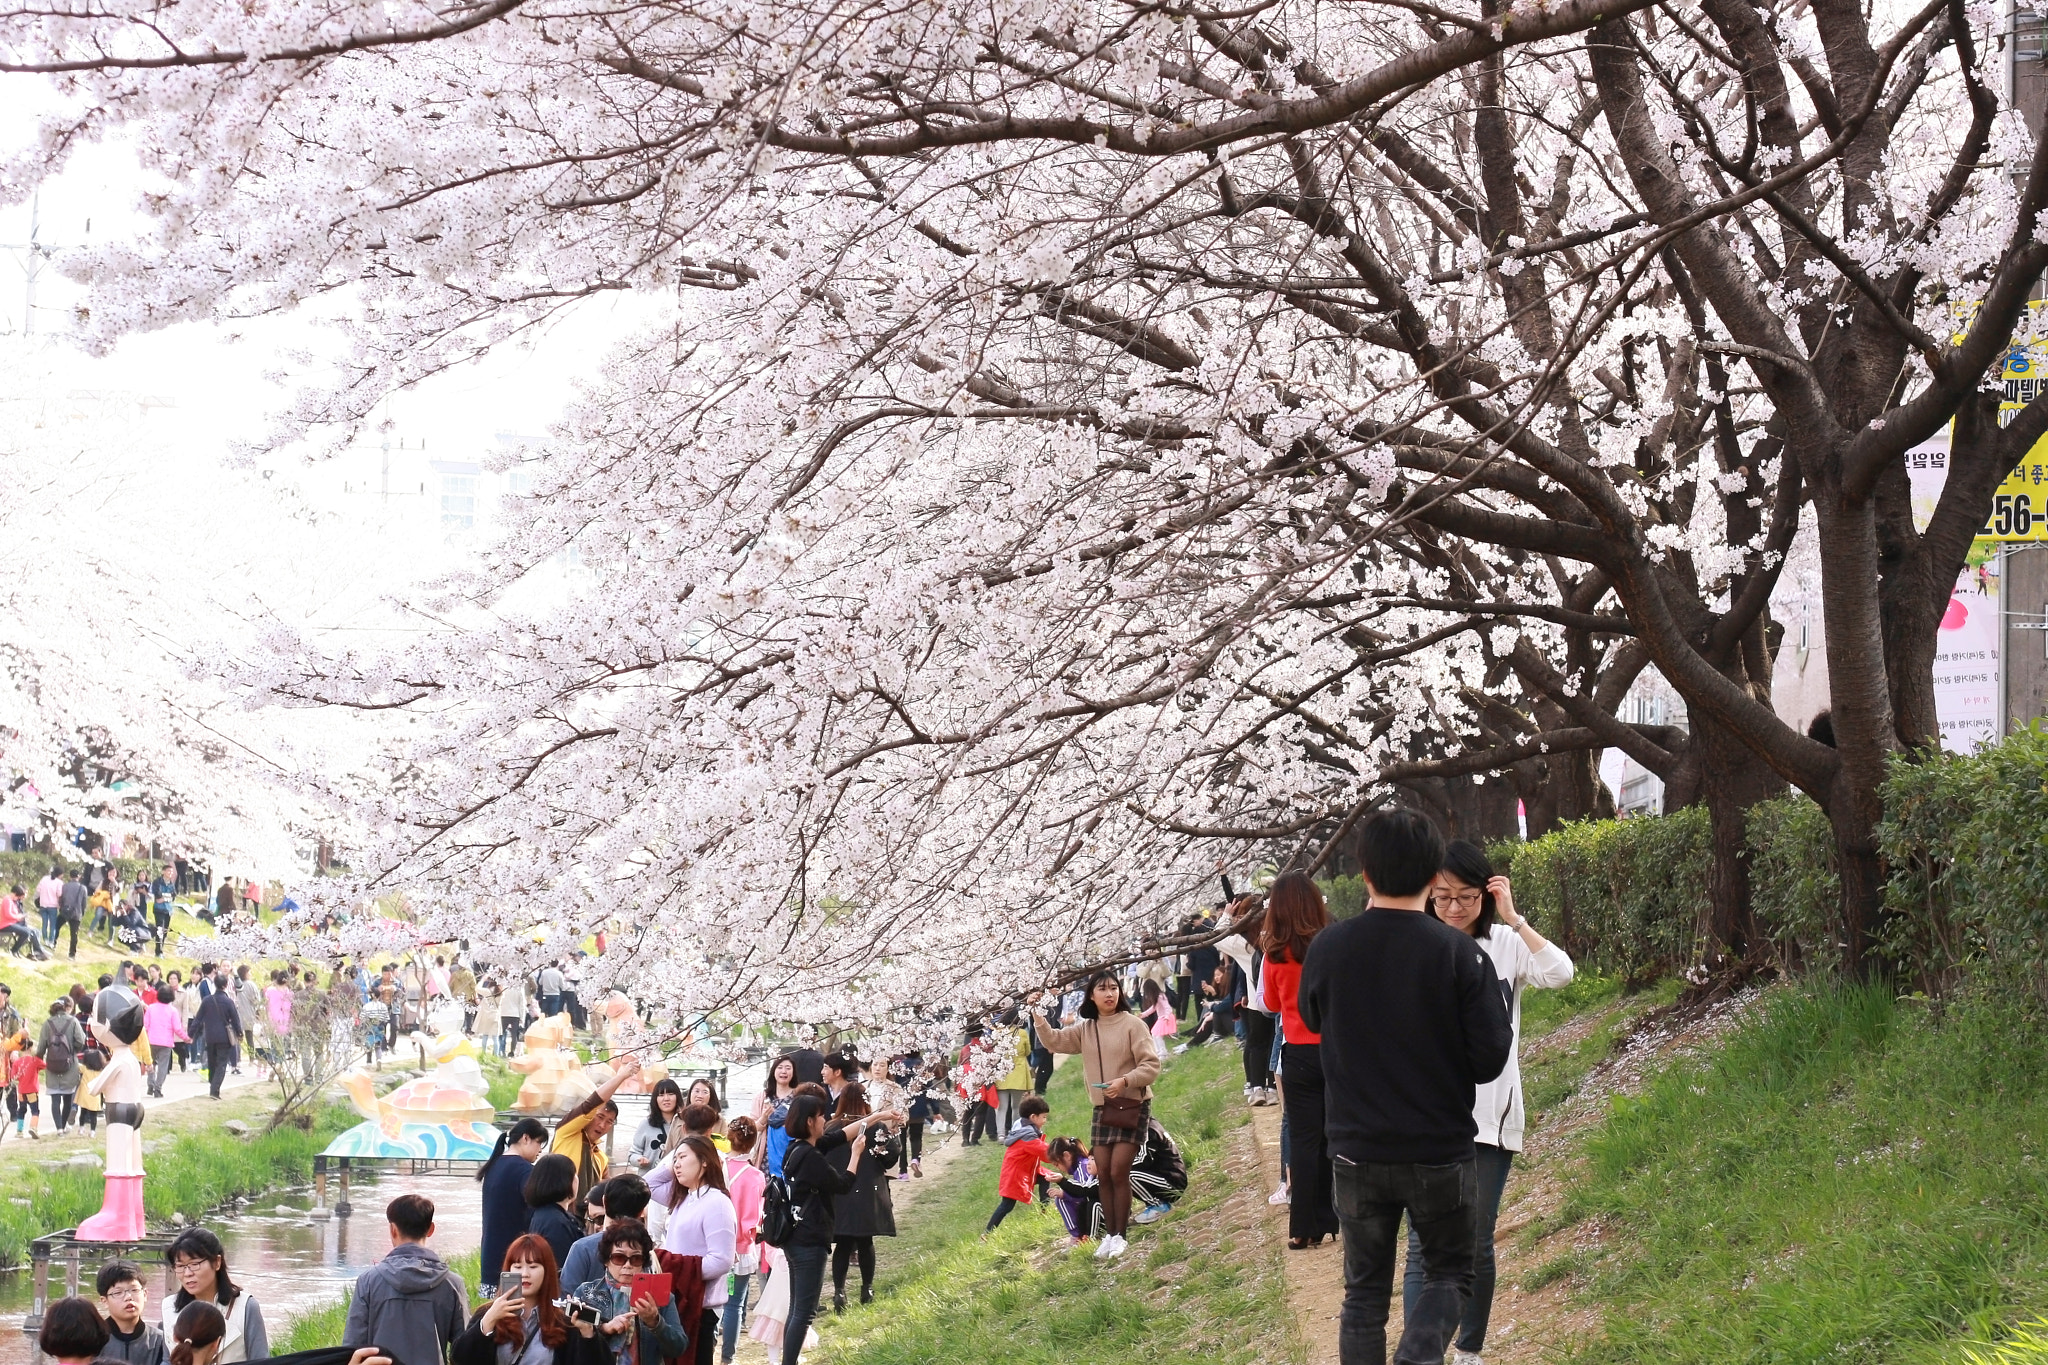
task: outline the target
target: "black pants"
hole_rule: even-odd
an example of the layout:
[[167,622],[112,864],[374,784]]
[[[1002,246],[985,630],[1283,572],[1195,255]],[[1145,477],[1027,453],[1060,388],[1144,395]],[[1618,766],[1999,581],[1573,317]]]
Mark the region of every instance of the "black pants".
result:
[[72,958],[76,956],[80,925],[80,921],[76,918],[59,919],[55,932],[48,947],[53,954],[56,949],[58,940],[68,929],[70,937],[68,956]]
[[1325,1135],[1325,1085],[1318,1044],[1283,1044],[1284,1101],[1290,1117],[1291,1159],[1289,1237],[1308,1239],[1335,1234],[1340,1228],[1332,1200],[1332,1176]]
[[924,1123],[918,1120],[911,1120],[906,1123],[907,1140],[899,1146],[898,1167],[899,1172],[907,1172],[912,1161],[921,1159]]
[[876,1266],[874,1238],[870,1236],[839,1237],[835,1243],[832,1266],[835,1292],[843,1292],[849,1268],[857,1257],[864,1294],[871,1287]]
[[[1397,1240],[1404,1211],[1414,1228],[1424,1262],[1424,1280],[1395,1352],[1394,1365],[1440,1365],[1473,1283],[1478,1180],[1475,1160],[1470,1158],[1446,1165],[1342,1163],[1335,1168],[1335,1199],[1342,1222],[1345,1284],[1339,1339],[1341,1365],[1383,1365]],[[1294,1076],[1291,1054],[1283,1065],[1290,1092]]]
[[1030,1053],[1034,1092],[1044,1095],[1054,1071],[1054,1056],[1048,1049],[1036,1048]]
[[1008,1197],[1001,1197],[985,1227],[985,1232],[993,1232],[1001,1223],[1018,1205],[1018,1201]]
[[96,1131],[101,1111],[90,1109],[80,1109],[77,1116],[80,1128],[84,1130]]
[[76,1114],[76,1093],[65,1093],[51,1092],[49,1096],[51,1117],[56,1131],[61,1134],[69,1127]]
[[1272,1088],[1274,1079],[1270,1065],[1275,1017],[1247,1005],[1242,1016],[1245,1027],[1245,1040],[1243,1046],[1243,1059],[1246,1085],[1262,1088]]
[[234,1053],[234,1045],[230,1043],[209,1043],[206,1047],[210,1095],[218,1099]]
[[782,1365],[797,1365],[810,1325],[815,1317],[822,1288],[826,1266],[831,1250],[829,1246],[801,1244],[785,1248],[791,1295],[788,1316],[785,1323]]
[[694,1365],[712,1365],[716,1357],[715,1347],[720,1335],[721,1308],[706,1308],[691,1333],[691,1355]]
[[[1515,1152],[1494,1145],[1475,1143],[1478,1199],[1474,1214],[1474,1274],[1472,1288],[1458,1321],[1454,1346],[1475,1356],[1483,1352],[1497,1282],[1496,1221]],[[1404,1286],[1404,1314],[1414,1317],[1427,1279],[1419,1238],[1410,1226]]]
[[996,1128],[995,1109],[990,1105],[976,1099],[969,1107],[962,1141],[971,1145],[981,1140],[983,1135],[990,1141],[1000,1140]]

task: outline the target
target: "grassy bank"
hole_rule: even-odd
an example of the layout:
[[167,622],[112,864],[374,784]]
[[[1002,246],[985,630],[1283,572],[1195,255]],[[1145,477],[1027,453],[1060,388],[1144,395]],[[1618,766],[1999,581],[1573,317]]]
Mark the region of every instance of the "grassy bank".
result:
[[[1299,1359],[1302,1349],[1287,1309],[1277,1248],[1239,1231],[1222,1206],[1235,1193],[1224,1160],[1249,1115],[1240,1098],[1242,1074],[1235,1047],[1213,1047],[1174,1058],[1155,1090],[1154,1112],[1179,1142],[1191,1168],[1190,1190],[1166,1221],[1131,1231],[1131,1251],[1110,1266],[1092,1259],[1093,1247],[1069,1253],[1056,1212],[1020,1207],[987,1244],[978,1239],[995,1201],[1001,1146],[985,1146],[958,1154],[937,1191],[921,1191],[919,1204],[899,1220],[900,1237],[879,1242],[878,1303],[823,1324],[823,1359],[836,1365],[951,1365],[964,1354],[1014,1365],[1073,1365],[1077,1361],[1199,1359],[1207,1365]],[[1086,1135],[1088,1116],[1080,1065],[1059,1067],[1048,1096],[1053,1108],[1048,1134]]]
[[[278,1355],[339,1345],[342,1341],[352,1296],[352,1289],[333,1303],[293,1317],[271,1341],[272,1354]],[[472,1251],[455,1257],[449,1261],[450,1268],[457,1273],[468,1287],[472,1309],[482,1303],[478,1295],[480,1252]]]
[[1621,1099],[1591,1136],[1562,1217],[1575,1224],[1577,1299],[1602,1307],[1605,1331],[1573,1343],[1572,1359],[1669,1365],[1841,1361],[1929,1362],[1958,1359],[1962,1339],[1994,1340],[2048,1307],[2048,1026],[2001,1002],[1958,1002],[1939,1015],[1878,988],[1781,989],[1713,1055],[1673,1066],[1635,1099]]
[[[191,1103],[152,1113],[143,1137],[156,1145],[146,1152],[145,1208],[152,1220],[166,1220],[175,1212],[193,1218],[237,1195],[259,1192],[310,1175],[312,1157],[336,1134],[357,1120],[346,1106],[327,1106],[310,1131],[290,1127],[245,1139],[235,1137],[220,1126],[228,1118],[241,1118],[260,1134],[271,1102],[266,1086],[262,1096],[236,1093],[231,1101],[201,1107]],[[17,1265],[26,1261],[28,1243],[42,1234],[72,1226],[101,1209],[105,1183],[99,1168],[44,1165],[80,1151],[104,1152],[104,1140],[73,1138],[29,1146],[9,1143],[9,1158],[0,1164],[0,1265]]]

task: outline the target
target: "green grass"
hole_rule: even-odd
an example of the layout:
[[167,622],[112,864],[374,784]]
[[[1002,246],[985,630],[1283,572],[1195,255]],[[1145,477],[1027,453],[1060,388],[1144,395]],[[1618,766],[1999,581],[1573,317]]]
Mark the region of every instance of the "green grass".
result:
[[[353,1291],[346,1290],[336,1302],[293,1316],[283,1327],[282,1331],[271,1339],[272,1355],[278,1355],[341,1345]],[[470,1305],[473,1310],[481,1301],[478,1295],[480,1256],[479,1251],[470,1251],[448,1260],[449,1267],[463,1280],[469,1291]]]
[[[822,1322],[823,1358],[834,1365],[953,1365],[965,1356],[1016,1365],[1073,1365],[1080,1361],[1198,1359],[1207,1364],[1300,1359],[1303,1351],[1285,1304],[1277,1241],[1235,1244],[1216,1214],[1229,1189],[1222,1162],[1233,1131],[1250,1120],[1241,1100],[1242,1071],[1236,1047],[1215,1046],[1174,1057],[1154,1092],[1154,1112],[1177,1140],[1190,1164],[1190,1190],[1166,1221],[1131,1230],[1131,1251],[1112,1267],[1092,1260],[1093,1246],[1069,1253],[1056,1211],[1019,1207],[986,1244],[978,1238],[995,1201],[1001,1147],[982,1147],[957,1154],[937,1189],[919,1190],[920,1202],[898,1218],[901,1237],[880,1243],[876,1305]],[[1048,1097],[1054,1109],[1047,1133],[1086,1137],[1088,1115],[1081,1066],[1071,1061],[1057,1070]]]
[[2048,1025],[2008,1003],[1966,998],[1936,1015],[1879,988],[1781,990],[1712,1057],[1675,1065],[1634,1100],[1620,1100],[1587,1145],[1584,1173],[1567,1200],[1566,1220],[1598,1217],[1603,1235],[1581,1267],[1583,1296],[1606,1306],[1604,1335],[1579,1343],[1575,1360],[1673,1365],[1844,1361],[1929,1362],[1958,1359],[1964,1340],[1999,1341],[2015,1324],[2048,1309]]
[[511,1109],[525,1076],[510,1070],[505,1059],[494,1053],[484,1052],[479,1055],[479,1065],[489,1085],[487,1099],[494,1109],[501,1112]]
[[[346,1105],[326,1107],[309,1131],[290,1126],[246,1139],[236,1138],[212,1122],[162,1141],[146,1154],[145,1209],[152,1219],[166,1219],[176,1211],[193,1218],[237,1195],[255,1193],[310,1175],[312,1159],[336,1134],[357,1121]],[[0,1264],[18,1265],[26,1259],[28,1242],[45,1233],[70,1227],[101,1209],[105,1180],[98,1168],[46,1168],[24,1156],[19,1145],[9,1144],[13,1157],[0,1165]],[[262,1112],[236,1111],[231,1116],[243,1117],[259,1134],[265,1120]]]

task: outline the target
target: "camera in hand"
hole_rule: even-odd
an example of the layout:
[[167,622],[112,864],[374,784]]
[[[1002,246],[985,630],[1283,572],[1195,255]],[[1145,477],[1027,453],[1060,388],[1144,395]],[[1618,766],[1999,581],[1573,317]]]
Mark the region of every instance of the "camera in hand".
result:
[[573,1323],[582,1323],[593,1326],[599,1325],[601,1318],[601,1311],[598,1306],[571,1296],[565,1296],[554,1301],[554,1306],[563,1313]]

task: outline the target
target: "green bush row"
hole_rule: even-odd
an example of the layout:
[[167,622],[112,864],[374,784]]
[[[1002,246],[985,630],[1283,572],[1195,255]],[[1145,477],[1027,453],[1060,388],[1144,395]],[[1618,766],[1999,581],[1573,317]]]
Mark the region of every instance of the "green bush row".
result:
[[[10,887],[19,885],[32,894],[36,883],[54,866],[62,866],[67,872],[82,869],[83,863],[67,851],[56,853],[0,851],[0,883]],[[148,859],[120,858],[112,861],[126,884],[131,885],[139,878],[146,880],[154,876],[160,866]]]
[[[1883,792],[1887,816],[1878,833],[1888,879],[1881,945],[1886,956],[1914,977],[1935,984],[1969,964],[2035,975],[2048,952],[2048,731],[2035,727],[1967,756],[1924,751],[1894,758]],[[1666,816],[1578,822],[1532,842],[1496,844],[1489,855],[1513,877],[1517,902],[1586,967],[1639,979],[1694,964],[1706,950],[1709,824],[1703,807]],[[1754,914],[1784,967],[1825,968],[1837,959],[1838,884],[1830,826],[1818,805],[1802,795],[1790,795],[1753,806],[1747,824]]]

